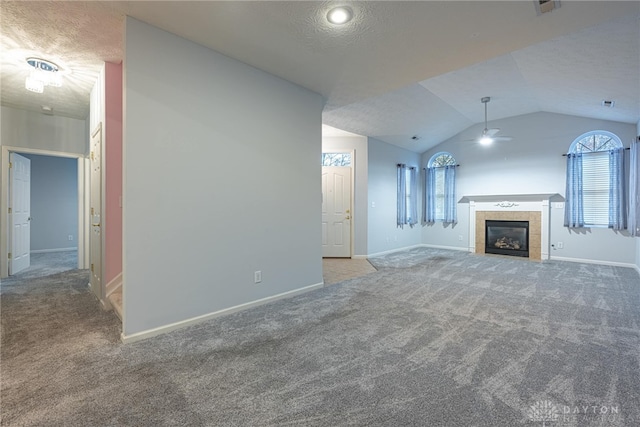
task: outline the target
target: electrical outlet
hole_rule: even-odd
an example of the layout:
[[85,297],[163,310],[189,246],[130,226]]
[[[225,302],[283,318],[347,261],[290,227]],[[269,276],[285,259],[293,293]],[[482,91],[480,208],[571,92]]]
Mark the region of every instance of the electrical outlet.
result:
[[461,235],[459,235],[458,238],[459,241],[462,241],[463,240],[463,236]]
[[371,202],[371,208],[375,208],[376,207],[376,203],[375,202]]
[[262,280],[262,276],[261,271],[255,271],[254,274],[254,283],[260,283]]
[[563,246],[563,242],[558,242],[557,244],[557,248],[559,249],[563,249],[564,245]]
[[68,235],[68,239],[69,241],[73,241],[73,235]]

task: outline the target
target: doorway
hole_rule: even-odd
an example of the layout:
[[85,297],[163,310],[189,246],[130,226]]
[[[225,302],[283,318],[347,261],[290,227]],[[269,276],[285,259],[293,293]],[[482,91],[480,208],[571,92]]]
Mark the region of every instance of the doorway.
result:
[[332,257],[341,258],[351,258],[352,254],[353,218],[353,166],[355,157],[353,151],[342,151],[322,152],[322,258]]
[[[31,236],[29,240],[31,259],[36,269],[66,269],[70,262],[76,268],[85,269],[88,258],[85,253],[86,247],[85,191],[86,187],[85,159],[79,154],[16,147],[2,146],[1,157],[2,184],[0,191],[3,206],[9,206],[9,170],[10,158],[13,152],[30,160],[33,190],[31,196]],[[1,209],[0,217],[0,277],[4,278],[9,276],[9,255],[13,250],[14,243],[9,239],[10,221],[8,209]],[[73,251],[72,261],[68,255],[67,251]],[[32,272],[32,274],[44,274],[41,272]],[[64,182],[64,188],[58,188]],[[57,262],[61,265],[50,265]]]

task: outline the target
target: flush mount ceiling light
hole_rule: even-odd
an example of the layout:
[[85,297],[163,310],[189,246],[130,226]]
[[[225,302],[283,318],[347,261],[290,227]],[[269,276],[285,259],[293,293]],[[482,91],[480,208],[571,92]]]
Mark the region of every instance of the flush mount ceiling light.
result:
[[45,86],[49,86],[58,87],[62,86],[62,80],[59,67],[53,62],[38,58],[31,57],[26,60],[27,64],[33,68],[30,73],[25,82],[25,88],[30,91],[37,93],[43,93]]
[[327,20],[331,23],[336,25],[340,25],[344,24],[348,22],[352,19],[353,15],[352,10],[348,7],[340,6],[342,7],[337,7],[330,10],[327,14]]

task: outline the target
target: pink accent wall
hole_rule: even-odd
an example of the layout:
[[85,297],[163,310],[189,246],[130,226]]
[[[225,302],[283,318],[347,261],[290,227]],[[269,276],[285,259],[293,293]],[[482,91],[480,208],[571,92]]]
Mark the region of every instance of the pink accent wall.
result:
[[120,205],[122,190],[122,136],[123,96],[122,64],[107,63],[105,65],[105,181],[105,239],[105,251],[104,282],[108,285],[122,270],[122,209]]

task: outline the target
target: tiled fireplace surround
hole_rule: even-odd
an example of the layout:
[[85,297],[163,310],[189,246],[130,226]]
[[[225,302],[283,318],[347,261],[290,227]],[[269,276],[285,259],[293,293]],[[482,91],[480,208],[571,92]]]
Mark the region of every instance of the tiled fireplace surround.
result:
[[485,254],[485,220],[522,221],[529,221],[529,260],[549,260],[550,212],[550,202],[563,199],[557,194],[528,194],[526,195],[498,195],[464,196],[460,202],[469,202],[469,223],[470,227],[469,242],[469,252]]

